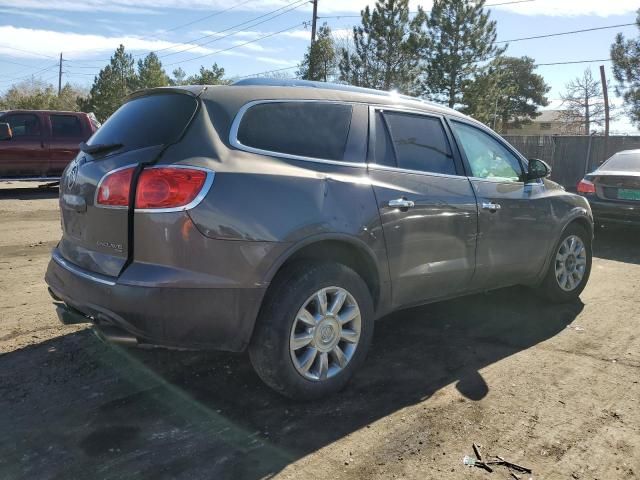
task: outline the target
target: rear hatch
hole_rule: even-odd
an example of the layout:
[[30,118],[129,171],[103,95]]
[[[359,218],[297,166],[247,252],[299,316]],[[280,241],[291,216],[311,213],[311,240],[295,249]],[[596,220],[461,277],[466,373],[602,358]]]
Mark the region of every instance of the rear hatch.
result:
[[626,172],[609,172],[604,171],[600,172],[596,172],[593,181],[596,187],[596,194],[600,199],[621,202],[629,202],[640,203],[640,173]]
[[[166,147],[180,139],[198,108],[198,100],[194,91],[177,89],[161,89],[144,92],[131,98],[113,114],[87,142],[78,155],[65,170],[60,185],[60,202],[63,236],[58,248],[60,254],[68,261],[86,270],[100,274],[115,277],[119,275],[128,258],[132,215],[130,216],[131,205],[111,206],[97,205],[96,196],[101,180],[108,174],[116,170],[156,162]],[[129,182],[136,183],[135,173]]]

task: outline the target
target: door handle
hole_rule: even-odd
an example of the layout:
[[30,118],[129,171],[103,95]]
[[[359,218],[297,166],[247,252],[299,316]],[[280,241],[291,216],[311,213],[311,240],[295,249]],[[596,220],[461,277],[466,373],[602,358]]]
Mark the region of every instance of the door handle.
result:
[[408,209],[414,207],[415,205],[416,204],[412,201],[404,198],[400,198],[398,199],[390,200],[388,203],[389,207],[394,208],[404,209]]
[[492,212],[493,213],[501,209],[501,205],[491,202],[483,202],[482,205],[482,209],[488,210]]

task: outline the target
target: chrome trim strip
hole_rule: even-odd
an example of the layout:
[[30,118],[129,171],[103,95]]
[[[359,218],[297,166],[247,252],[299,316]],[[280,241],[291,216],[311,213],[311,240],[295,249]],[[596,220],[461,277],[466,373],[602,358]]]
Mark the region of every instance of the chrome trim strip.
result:
[[397,167],[393,167],[384,165],[380,165],[375,163],[368,163],[369,170],[379,170],[397,172],[401,173],[416,174],[426,176],[433,176],[446,178],[459,179],[469,179],[464,175],[460,175],[444,174],[435,172],[417,171],[418,170],[405,169]]
[[67,261],[60,255],[56,249],[52,254],[52,259],[60,266],[70,272],[76,275],[95,282],[110,286],[115,286],[116,282],[108,279],[104,276],[97,274],[91,274],[86,272],[79,267],[74,265]]
[[105,173],[101,178],[96,186],[93,202],[93,206],[100,208],[118,210],[124,210],[128,209],[128,206],[116,206],[102,205],[98,204],[97,198],[99,190],[102,184],[106,178],[110,175],[119,171],[134,167],[135,167],[139,164],[130,164],[111,170]]
[[[164,168],[169,168],[188,169],[204,171],[207,174],[204,185],[199,193],[189,204],[179,207],[150,209],[134,209],[135,213],[165,213],[186,211],[196,207],[205,197],[208,193],[213,183],[215,176],[215,172],[207,168],[195,166],[178,164],[163,164],[159,165],[153,165],[147,169]],[[107,176],[118,171],[137,166],[139,164],[130,164],[107,172],[101,179],[96,187],[94,198],[94,206],[98,208],[113,209],[128,210],[129,206],[112,206],[98,205],[97,198],[100,186]]]
[[249,102],[242,106],[236,115],[232,124],[229,135],[229,143],[237,149],[251,153],[282,158],[334,165],[347,166],[361,168],[366,168],[366,162],[364,158],[362,162],[351,162],[302,156],[265,150],[244,145],[238,140],[237,135],[242,118],[247,111],[252,107],[256,105],[270,103],[323,103],[347,105],[352,105],[361,104],[361,102],[355,102],[328,100],[312,99],[302,99],[298,100],[288,99],[271,99],[267,100],[257,100]]
[[212,186],[215,176],[215,172],[207,168],[188,165],[170,164],[165,164],[161,165],[155,165],[149,168],[149,170],[159,168],[169,168],[188,169],[204,171],[206,174],[205,182],[202,188],[196,197],[188,204],[180,207],[164,208],[134,209],[135,213],[161,213],[178,212],[190,210],[196,207],[205,198]]

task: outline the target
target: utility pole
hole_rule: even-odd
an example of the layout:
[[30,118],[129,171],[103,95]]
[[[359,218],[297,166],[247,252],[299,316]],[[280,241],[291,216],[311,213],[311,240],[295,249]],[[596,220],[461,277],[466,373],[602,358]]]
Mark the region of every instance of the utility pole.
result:
[[62,65],[63,61],[62,52],[60,53],[59,62],[59,66],[58,85],[58,98],[61,94],[62,84]]
[[603,96],[605,105],[605,128],[604,151],[604,157],[599,164],[603,161],[609,157],[609,145],[610,123],[610,108],[608,94],[608,87],[604,65],[601,65],[600,68],[601,80],[603,92]]
[[318,15],[317,17],[318,0],[312,0],[313,6],[313,13],[312,26],[311,44],[312,46],[315,42],[316,36],[316,30]]
[[601,80],[603,92],[603,96],[605,105],[605,137],[609,137],[610,125],[610,109],[608,95],[608,87],[606,77],[605,68],[603,64],[600,67]]

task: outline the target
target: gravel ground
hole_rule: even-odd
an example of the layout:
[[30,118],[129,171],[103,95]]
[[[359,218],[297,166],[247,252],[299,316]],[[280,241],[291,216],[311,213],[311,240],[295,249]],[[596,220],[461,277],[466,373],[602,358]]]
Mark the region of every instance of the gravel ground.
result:
[[473,455],[472,442],[480,444],[485,455],[498,455],[533,469],[533,475],[517,474],[523,479],[632,479],[640,476],[640,336],[640,231],[608,230],[597,232],[592,278],[579,303],[561,306],[546,305],[525,288],[508,289],[403,311],[379,321],[368,363],[343,394],[315,402],[293,403],[273,394],[254,374],[245,355],[122,349],[102,344],[88,328],[59,325],[42,279],[50,252],[60,235],[56,191],[4,188],[0,193],[0,479],[157,479],[172,478],[203,479],[315,478],[350,479],[509,479],[509,470],[499,466],[491,473],[462,466],[463,455]]

